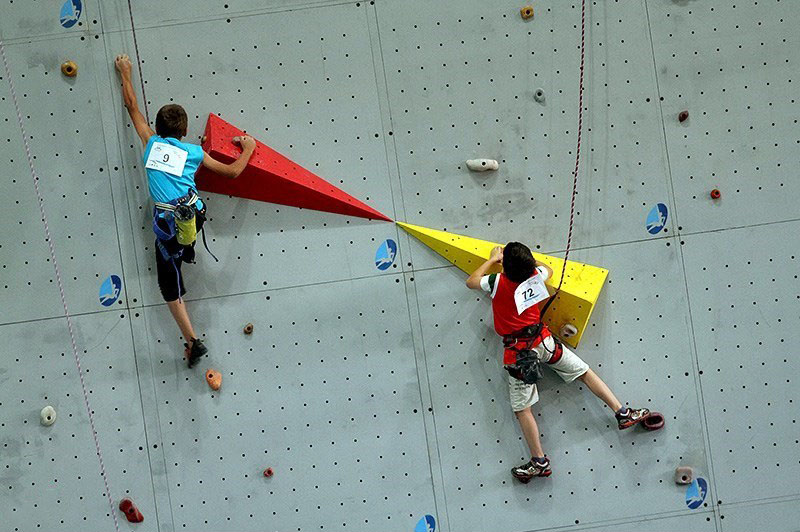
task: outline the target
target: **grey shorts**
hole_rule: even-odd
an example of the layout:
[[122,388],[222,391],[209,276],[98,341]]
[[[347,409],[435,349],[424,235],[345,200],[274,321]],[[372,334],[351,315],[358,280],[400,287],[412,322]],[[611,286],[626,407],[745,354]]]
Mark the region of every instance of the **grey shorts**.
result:
[[[556,372],[565,382],[571,382],[581,376],[590,368],[586,363],[566,346],[564,346],[561,358],[554,364],[547,364],[555,347],[552,337],[548,337],[541,343],[534,348],[540,361],[549,368]],[[527,384],[509,375],[509,394],[512,410],[518,412],[530,407],[540,400],[536,384]]]

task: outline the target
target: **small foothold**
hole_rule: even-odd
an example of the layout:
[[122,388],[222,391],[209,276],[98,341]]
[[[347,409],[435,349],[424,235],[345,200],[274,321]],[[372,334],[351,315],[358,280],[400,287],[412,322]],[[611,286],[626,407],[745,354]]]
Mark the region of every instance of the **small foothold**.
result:
[[721,195],[721,194],[720,190],[716,189],[713,189],[710,194],[711,198],[717,200],[715,199],[720,199]]
[[681,123],[685,121],[689,118],[689,114],[688,110],[684,110],[679,113],[678,118]]
[[528,5],[523,7],[520,10],[521,17],[524,19],[528,19],[533,17],[534,15],[534,10],[532,6]]
[[675,477],[674,479],[676,484],[686,485],[692,483],[694,476],[692,467],[686,466],[678,466],[675,471]]
[[479,172],[488,171],[493,171],[499,169],[499,164],[496,160],[488,159],[474,159],[466,161],[467,166],[470,170]]
[[273,469],[270,467],[263,471],[263,475],[266,477],[272,477],[274,473]]
[[545,98],[545,93],[543,89],[541,88],[537,88],[534,92],[533,96],[535,101],[540,103],[544,102]]
[[569,338],[576,335],[578,332],[577,328],[573,324],[567,323],[560,328],[560,336],[563,338]]
[[143,516],[131,499],[127,498],[121,500],[119,508],[125,515],[129,522],[138,523],[143,521]]
[[51,406],[48,405],[41,410],[40,414],[41,424],[45,426],[49,426],[53,424],[56,420],[57,415],[55,409]]
[[201,138],[201,144],[205,143],[207,139],[207,136],[205,135],[204,134]]
[[657,412],[651,412],[642,422],[642,426],[647,430],[652,431],[660,429],[664,426],[665,422],[663,415]]
[[67,61],[61,64],[61,68],[62,74],[68,77],[75,77],[77,74],[78,68],[76,63],[72,61]]
[[248,323],[244,328],[243,330],[244,334],[251,335],[253,332],[254,327],[252,323]]
[[213,369],[209,369],[206,373],[206,379],[208,384],[212,389],[216,391],[220,389],[221,385],[222,379],[221,373],[220,373]]

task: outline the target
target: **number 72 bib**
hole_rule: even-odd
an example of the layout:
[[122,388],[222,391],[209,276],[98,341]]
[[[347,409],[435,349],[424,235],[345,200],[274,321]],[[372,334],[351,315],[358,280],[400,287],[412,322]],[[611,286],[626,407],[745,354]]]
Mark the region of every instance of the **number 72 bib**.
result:
[[549,297],[549,293],[541,275],[538,274],[531,277],[517,287],[514,293],[515,302],[518,314],[520,315],[527,309]]
[[188,152],[172,145],[161,142],[154,142],[148,156],[145,167],[149,169],[159,170],[172,175],[179,176],[183,174],[184,169],[188,155]]

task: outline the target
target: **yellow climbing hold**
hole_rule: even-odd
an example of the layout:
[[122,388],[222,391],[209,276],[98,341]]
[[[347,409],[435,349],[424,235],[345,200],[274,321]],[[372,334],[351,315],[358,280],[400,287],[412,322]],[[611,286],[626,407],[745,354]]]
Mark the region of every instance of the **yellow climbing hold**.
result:
[[[576,335],[560,338],[566,343],[577,348],[608,274],[607,269],[572,261],[567,261],[567,267],[561,291],[551,305],[545,317],[545,322],[554,334],[559,334],[565,324],[571,324],[578,330]],[[469,275],[479,266],[488,259],[493,248],[502,244],[400,222],[395,222],[402,228]],[[563,259],[538,253],[532,253],[536,260],[549,266],[553,271],[553,276],[546,283],[552,295],[555,291],[559,282],[564,263]],[[498,273],[502,268],[498,265],[491,268],[490,273]]]

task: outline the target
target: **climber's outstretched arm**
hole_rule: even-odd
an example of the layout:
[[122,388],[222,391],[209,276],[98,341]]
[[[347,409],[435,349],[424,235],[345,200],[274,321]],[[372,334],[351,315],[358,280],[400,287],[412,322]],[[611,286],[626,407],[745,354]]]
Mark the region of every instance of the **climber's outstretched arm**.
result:
[[115,66],[122,80],[122,91],[124,104],[129,114],[137,133],[145,146],[147,145],[148,141],[155,133],[150,127],[145,118],[139,110],[134,90],[131,81],[131,63],[129,57],[125,54],[119,54],[115,60]]
[[213,172],[222,176],[227,177],[232,179],[238,177],[245,168],[256,147],[256,143],[254,139],[247,135],[239,137],[234,137],[232,141],[242,146],[242,152],[238,159],[229,165],[216,160],[204,151],[203,165]]

